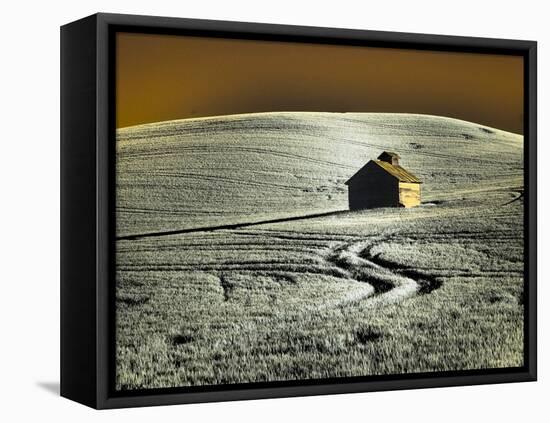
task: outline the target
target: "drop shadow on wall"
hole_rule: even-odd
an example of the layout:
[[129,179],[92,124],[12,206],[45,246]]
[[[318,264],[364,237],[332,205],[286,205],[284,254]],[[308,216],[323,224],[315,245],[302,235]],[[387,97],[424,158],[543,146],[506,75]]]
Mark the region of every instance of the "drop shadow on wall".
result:
[[36,385],[37,386],[47,392],[56,396],[60,396],[60,383],[57,381],[50,381],[48,382],[37,382]]

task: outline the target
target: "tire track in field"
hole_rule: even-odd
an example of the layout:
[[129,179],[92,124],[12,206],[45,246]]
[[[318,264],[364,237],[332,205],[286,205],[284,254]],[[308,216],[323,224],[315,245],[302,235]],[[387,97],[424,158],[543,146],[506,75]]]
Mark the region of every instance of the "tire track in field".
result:
[[[326,271],[324,267],[314,268],[305,267],[292,269],[293,273],[311,273],[324,274],[354,281],[363,284],[364,288],[355,290],[342,297],[305,308],[304,312],[317,311],[341,307],[349,304],[361,302],[365,307],[373,307],[384,306],[397,303],[421,294],[427,294],[440,287],[440,282],[435,278],[420,273],[414,270],[383,259],[378,255],[372,254],[372,250],[382,239],[375,241],[360,241],[356,240],[345,242],[332,242],[333,246],[321,255],[328,266]],[[232,269],[250,271],[259,270],[256,266],[252,268]],[[272,270],[273,263],[263,268],[264,272]],[[275,238],[281,234],[275,234]],[[332,268],[332,272],[327,270]]]
[[[367,240],[361,240],[356,237],[347,240],[333,237],[321,237],[315,234],[288,234],[284,231],[259,230],[259,234],[252,230],[243,230],[242,235],[254,237],[265,236],[287,240],[306,242],[295,248],[296,252],[305,251],[312,253],[317,249],[309,250],[307,242],[318,242],[323,241],[328,243],[320,257],[325,264],[317,265],[311,263],[303,265],[277,260],[257,262],[230,262],[203,264],[174,265],[158,264],[153,269],[159,271],[187,271],[199,268],[203,271],[219,273],[225,277],[231,274],[226,272],[248,273],[262,272],[268,276],[272,273],[290,272],[297,274],[316,274],[330,276],[357,282],[361,285],[342,296],[307,307],[302,311],[309,312],[341,307],[349,304],[361,302],[362,306],[371,307],[385,306],[406,300],[420,294],[426,294],[439,287],[437,280],[424,275],[402,265],[385,260],[371,252],[376,245],[388,239],[378,237]],[[258,247],[263,251],[273,251],[273,246],[257,246],[253,241],[246,244],[246,251],[254,251]],[[120,270],[130,270],[142,264],[128,264]],[[232,234],[242,234],[239,229],[232,229]],[[240,249],[244,246],[232,244],[232,249]],[[199,232],[209,232],[211,228],[196,231]],[[178,247],[170,246],[170,250],[178,250]],[[223,300],[228,301],[227,294]]]
[[361,241],[341,244],[330,250],[326,257],[328,262],[350,275],[351,279],[368,284],[373,288],[371,292],[356,298],[347,298],[329,306],[341,306],[351,302],[362,301],[364,306],[373,307],[394,304],[415,296],[421,291],[422,285],[418,281],[391,268],[387,267],[374,256],[370,254],[373,244],[367,241]]

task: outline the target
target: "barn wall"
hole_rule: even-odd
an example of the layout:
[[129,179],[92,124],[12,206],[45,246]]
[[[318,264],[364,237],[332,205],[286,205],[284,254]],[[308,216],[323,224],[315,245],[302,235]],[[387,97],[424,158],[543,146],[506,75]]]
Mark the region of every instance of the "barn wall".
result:
[[399,182],[399,202],[401,206],[408,207],[413,207],[419,205],[421,201],[421,184],[415,183],[411,183]]
[[350,210],[354,210],[381,207],[395,207],[399,205],[399,188],[397,179],[393,177],[377,165],[373,163],[373,165],[367,168],[367,172],[350,182],[348,186],[349,204]]

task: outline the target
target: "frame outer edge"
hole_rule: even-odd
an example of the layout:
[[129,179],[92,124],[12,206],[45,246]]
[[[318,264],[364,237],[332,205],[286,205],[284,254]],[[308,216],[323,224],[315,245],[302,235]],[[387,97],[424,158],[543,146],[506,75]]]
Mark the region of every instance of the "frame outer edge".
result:
[[529,348],[528,367],[529,373],[533,381],[537,380],[537,277],[537,172],[537,112],[538,108],[537,101],[537,42],[531,42],[528,51],[528,66],[529,70],[528,81],[528,88],[529,102],[528,106],[529,154],[528,160],[529,170],[529,207],[528,224],[529,248],[528,252],[529,286],[529,297],[527,302],[529,307],[528,320],[529,324],[526,333],[529,339]]
[[510,48],[520,50],[527,50],[535,41],[511,39],[429,34],[342,28],[336,28],[248,22],[181,18],[110,13],[98,13],[97,16],[107,24],[137,26],[145,26],[162,29],[180,29],[221,31],[256,34],[268,34],[319,37],[347,39],[367,39],[372,42],[376,41],[418,44],[442,45],[449,47],[479,46],[481,44],[488,48]]
[[[95,300],[96,332],[95,337],[97,354],[95,363],[96,387],[96,409],[113,408],[269,398],[410,389],[530,381],[536,380],[536,43],[531,41],[479,38],[357,30],[187,19],[98,13],[94,16],[96,20],[96,122],[96,225],[96,296]],[[449,48],[511,49],[528,57],[529,73],[529,165],[529,185],[534,194],[529,196],[529,284],[529,350],[528,367],[512,372],[487,374],[439,375],[398,378],[360,382],[321,382],[316,385],[266,387],[180,393],[156,393],[140,395],[111,396],[109,384],[110,357],[109,320],[109,282],[109,263],[110,232],[114,223],[109,221],[109,202],[113,198],[109,192],[109,179],[112,175],[108,165],[114,150],[109,144],[113,114],[108,111],[112,104],[109,90],[113,88],[109,73],[109,28],[119,26],[143,26],[160,29],[178,29],[292,36],[318,38],[326,37],[341,40],[343,44],[347,40],[399,43],[405,48],[415,48],[407,45],[439,45],[442,50]]]
[[95,387],[97,382],[96,373],[96,346],[97,338],[95,296],[96,272],[95,264],[96,254],[96,239],[95,235],[96,219],[95,183],[96,159],[94,142],[95,134],[96,111],[95,54],[96,50],[95,35],[95,15],[61,27],[61,162],[60,183],[61,187],[60,222],[61,232],[60,329],[60,368],[61,372],[60,395],[91,407],[96,407]]
[[109,145],[111,118],[109,102],[109,94],[110,84],[115,81],[109,81],[109,28],[102,14],[97,14],[96,30],[97,58],[96,76],[97,86],[97,135],[96,139],[97,159],[96,167],[97,173],[97,267],[96,305],[97,315],[97,391],[97,409],[105,408],[109,395],[109,372],[112,358],[110,354],[109,322],[112,317],[109,305],[109,297],[112,293],[110,287],[109,274],[110,258],[110,231],[115,222],[110,222],[110,192],[109,181],[112,176],[110,172],[110,155],[113,149]]

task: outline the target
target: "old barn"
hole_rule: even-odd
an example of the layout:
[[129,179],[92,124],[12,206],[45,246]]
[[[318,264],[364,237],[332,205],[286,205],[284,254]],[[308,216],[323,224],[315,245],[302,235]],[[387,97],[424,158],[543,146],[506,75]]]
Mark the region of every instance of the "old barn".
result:
[[414,175],[399,165],[400,156],[396,153],[384,151],[376,160],[371,160],[357,172],[345,183],[348,187],[349,205],[350,210],[354,210],[381,207],[414,207],[421,203],[421,181]]

